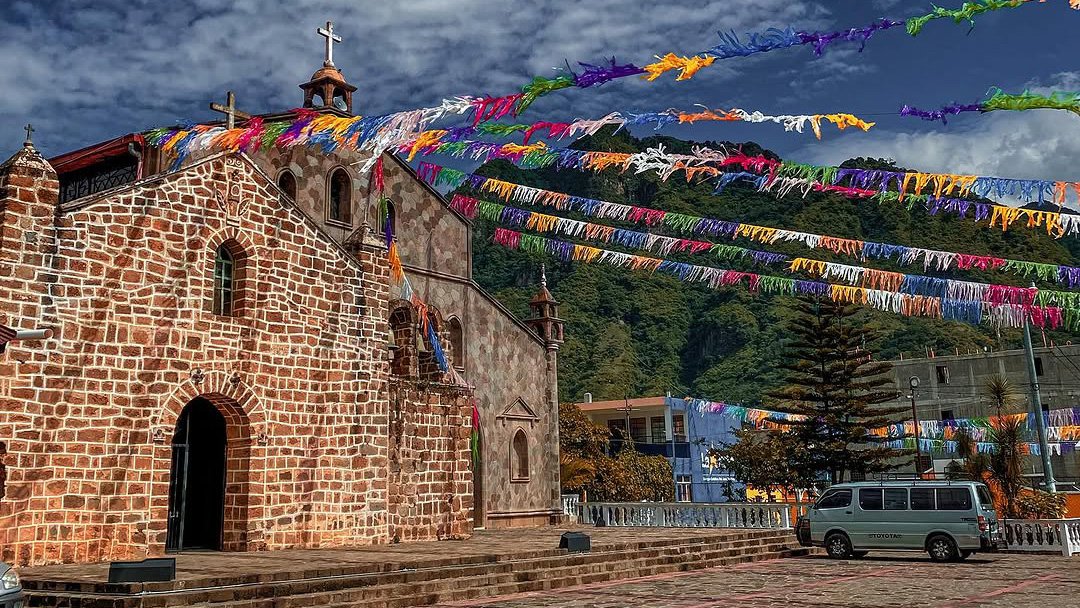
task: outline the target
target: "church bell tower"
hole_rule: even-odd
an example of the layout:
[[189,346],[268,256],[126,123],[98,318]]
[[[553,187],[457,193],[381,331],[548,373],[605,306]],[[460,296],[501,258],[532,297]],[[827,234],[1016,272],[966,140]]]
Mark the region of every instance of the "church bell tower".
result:
[[344,75],[335,65],[333,61],[333,46],[335,42],[341,42],[342,38],[333,32],[333,22],[327,21],[325,28],[318,28],[317,33],[326,39],[325,59],[322,67],[314,73],[309,81],[298,86],[304,91],[304,98],[303,107],[345,116],[353,116],[353,105],[352,94],[358,89],[346,81]]
[[549,351],[557,351],[563,340],[563,322],[558,316],[558,303],[547,288],[546,281],[546,273],[543,266],[541,266],[541,281],[540,289],[530,301],[529,305],[533,316],[524,322],[537,333],[544,342]]

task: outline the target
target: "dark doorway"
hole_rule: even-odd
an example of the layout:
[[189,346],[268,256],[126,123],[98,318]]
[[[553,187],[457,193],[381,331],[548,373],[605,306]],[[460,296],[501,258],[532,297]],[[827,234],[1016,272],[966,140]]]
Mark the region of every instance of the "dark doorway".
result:
[[166,550],[171,551],[198,550],[221,550],[224,509],[224,490],[226,455],[226,430],[225,419],[215,406],[205,399],[199,398],[189,403],[180,414],[172,444],[173,453],[170,482],[170,498]]

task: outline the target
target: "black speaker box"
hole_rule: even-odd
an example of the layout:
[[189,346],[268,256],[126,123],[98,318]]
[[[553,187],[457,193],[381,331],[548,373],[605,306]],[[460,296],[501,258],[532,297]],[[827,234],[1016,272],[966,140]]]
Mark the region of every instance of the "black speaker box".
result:
[[591,549],[591,538],[586,534],[578,532],[566,532],[561,535],[559,549],[567,549],[569,553],[584,552],[589,552]]
[[175,558],[153,558],[137,562],[111,562],[109,572],[109,583],[164,582],[174,580],[176,567]]

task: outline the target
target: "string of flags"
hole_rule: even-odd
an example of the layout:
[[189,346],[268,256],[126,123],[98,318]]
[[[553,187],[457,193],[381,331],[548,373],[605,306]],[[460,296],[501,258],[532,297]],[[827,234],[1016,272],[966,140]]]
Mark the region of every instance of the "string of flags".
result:
[[[959,449],[955,434],[963,428],[974,441],[977,453],[992,453],[998,448],[987,433],[997,418],[992,416],[980,418],[920,421],[919,448],[925,452],[958,453]],[[702,415],[721,415],[758,429],[785,429],[785,422],[803,421],[809,418],[804,415],[687,397],[688,407]],[[1080,407],[1044,411],[1049,452],[1056,455],[1072,453],[1080,450]],[[914,449],[916,444],[913,420],[868,430],[871,435],[884,439],[895,438],[882,444],[897,449]],[[1034,428],[1034,414],[1022,413],[1002,417],[1024,421],[1029,432]],[[1021,448],[1024,454],[1040,455],[1040,445],[1035,442],[1021,442]]]
[[468,140],[416,146],[414,141],[399,147],[399,153],[438,154],[481,161],[501,159],[527,169],[551,167],[599,172],[610,168],[637,173],[655,172],[663,181],[681,170],[689,181],[700,175],[717,179],[716,188],[718,192],[736,180],[749,180],[761,191],[785,196],[800,191],[805,197],[810,191],[833,192],[852,197],[872,197],[891,202],[928,202],[933,212],[950,211],[964,217],[973,211],[977,221],[990,217],[991,226],[999,225],[1005,230],[1023,216],[1032,227],[1044,227],[1049,235],[1080,234],[1080,215],[1063,217],[1061,213],[981,203],[948,197],[956,196],[1001,197],[1014,196],[1030,202],[1064,205],[1070,192],[1080,198],[1080,182],[1008,178],[989,176],[846,168],[798,163],[760,155],[751,155],[703,146],[694,147],[692,154],[669,153],[661,144],[636,153],[605,152],[551,147],[543,142],[527,145]]
[[[1015,8],[1036,0],[978,0],[965,2],[959,9],[950,9],[934,6],[934,10],[924,15],[908,19],[906,23],[906,31],[913,36],[917,36],[928,22],[939,19],[949,19],[958,24],[966,21],[974,28],[974,16],[984,13],[1009,8]],[[1069,0],[1070,7],[1074,9],[1080,9],[1080,0]],[[1041,4],[1047,0],[1037,0]]]
[[827,298],[840,303],[860,305],[895,314],[964,321],[973,324],[985,323],[997,327],[1020,327],[1029,321],[1035,327],[1055,328],[1063,325],[1071,329],[1080,329],[1080,309],[1063,308],[1056,305],[1041,305],[1036,298],[1009,290],[989,294],[981,301],[952,299],[953,295],[966,295],[961,293],[947,293],[943,296],[909,294],[891,290],[842,285],[722,269],[629,254],[519,232],[499,227],[494,230],[494,242],[508,249],[553,256],[565,262],[599,263],[621,268],[667,273],[684,282],[706,284],[713,288],[743,286],[753,293],[785,295],[810,295]]
[[[578,212],[590,217],[636,223],[688,235],[747,239],[768,245],[787,242],[799,243],[810,249],[824,249],[863,260],[890,259],[906,266],[921,262],[925,270],[999,270],[1023,277],[1057,282],[1071,289],[1080,286],[1080,267],[950,252],[779,229],[751,224],[713,219],[569,195],[459,171],[426,162],[420,164],[417,176],[432,185],[444,177],[455,188],[466,183],[475,190],[493,194],[508,202],[545,206],[558,210]],[[479,213],[491,221],[502,221],[504,213],[519,220],[514,226],[549,231],[553,229],[566,236],[595,235],[605,242],[613,242],[666,255],[673,251],[708,252],[717,254],[721,259],[751,258],[764,264],[789,260],[786,256],[725,245],[612,228],[511,208],[504,212],[502,205],[454,195],[450,205],[472,219]]]
[[[657,250],[664,256],[674,251],[715,255],[721,260],[750,259],[763,264],[783,263],[785,271],[795,274],[802,273],[855,287],[899,293],[916,296],[934,296],[959,307],[966,304],[965,315],[975,324],[980,322],[984,304],[997,307],[1005,304],[1028,308],[1034,305],[1039,289],[946,279],[884,271],[803,258],[790,259],[783,255],[706,242],[670,238],[543,214],[458,195],[451,200],[451,208],[471,219],[479,218],[513,228],[523,228],[541,232],[556,232],[569,237],[618,244],[626,247],[651,251]],[[1047,320],[1051,326],[1059,326],[1062,319],[1055,318]],[[1053,317],[1058,312],[1047,312]]]
[[997,87],[990,91],[988,98],[980,103],[970,104],[949,104],[937,110],[926,110],[906,105],[901,108],[900,115],[917,117],[930,121],[940,121],[947,125],[947,117],[967,112],[975,112],[986,113],[996,111],[1023,111],[1039,109],[1047,109],[1064,110],[1080,115],[1080,92],[1056,92],[1049,95],[1040,95],[1026,91],[1017,95],[1007,94]]
[[[881,19],[866,26],[824,33],[772,28],[763,32],[748,34],[744,43],[733,33],[719,33],[721,43],[696,55],[683,57],[673,53],[656,56],[656,61],[639,67],[631,63],[619,64],[614,58],[600,65],[579,62],[579,72],[570,69],[552,78],[536,76],[516,93],[499,96],[459,96],[443,99],[438,105],[374,116],[345,118],[319,114],[308,110],[295,110],[298,119],[291,124],[284,121],[264,124],[261,118],[252,118],[244,129],[232,129],[192,124],[151,130],[146,135],[153,144],[174,155],[173,168],[179,167],[190,153],[212,147],[228,150],[251,150],[259,147],[305,145],[322,147],[327,152],[344,147],[373,153],[363,165],[363,172],[369,171],[380,154],[418,136],[444,117],[471,115],[472,125],[520,114],[539,98],[565,88],[589,88],[622,78],[638,76],[647,81],[654,81],[667,72],[678,71],[677,80],[687,80],[719,59],[742,57],[800,45],[810,45],[816,55],[821,55],[827,46],[839,41],[857,42],[861,49],[876,32],[903,26],[914,36],[931,20],[949,18],[959,23],[965,20],[971,22],[976,14],[1025,4],[1033,0],[983,0],[979,2],[967,2],[959,9],[934,8],[932,13],[904,21]],[[1070,0],[1071,8],[1080,9],[1080,0]]]
[[685,112],[671,109],[660,112],[614,112],[597,119],[580,119],[570,122],[541,121],[533,123],[508,124],[487,122],[466,126],[424,131],[398,149],[411,162],[419,151],[427,150],[445,143],[456,143],[476,134],[506,137],[518,132],[523,133],[523,144],[528,145],[530,139],[538,133],[552,139],[576,138],[594,134],[605,126],[615,126],[617,130],[630,126],[653,126],[655,130],[678,124],[692,124],[705,121],[764,123],[770,122],[782,125],[785,131],[803,133],[809,127],[818,139],[822,137],[821,124],[831,123],[841,130],[851,127],[867,131],[876,124],[847,113],[783,115],[773,115],[735,108],[729,110],[713,109],[698,103],[699,110],[692,112]]

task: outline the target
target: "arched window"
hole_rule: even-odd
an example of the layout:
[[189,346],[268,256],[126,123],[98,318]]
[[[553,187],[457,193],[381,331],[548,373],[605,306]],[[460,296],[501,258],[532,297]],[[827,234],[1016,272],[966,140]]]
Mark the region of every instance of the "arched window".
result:
[[519,428],[516,432],[512,440],[510,457],[511,481],[527,481],[529,477],[528,439],[524,430]]
[[450,353],[449,354],[452,365],[460,371],[464,371],[465,367],[465,358],[463,328],[460,320],[456,317],[452,317],[449,321],[448,325]]
[[392,375],[405,377],[411,376],[414,363],[413,354],[415,350],[415,324],[410,307],[406,304],[393,309],[389,319],[391,338],[392,342],[390,346],[392,354],[390,367]]
[[277,183],[280,189],[290,200],[295,201],[297,193],[297,182],[295,177],[292,172],[286,169],[279,175]]
[[215,253],[213,295],[212,310],[214,314],[224,316],[239,316],[243,300],[244,256],[243,250],[236,241],[230,240],[220,244]]
[[337,168],[330,176],[328,187],[328,220],[351,225],[351,180],[344,168]]
[[[421,378],[436,381],[442,378],[443,372],[435,355],[434,345],[429,334],[425,332],[417,342],[419,350],[418,355],[418,370]],[[428,323],[439,341],[439,346],[445,349],[445,336],[438,336],[441,329],[437,315],[431,310],[428,314]]]

